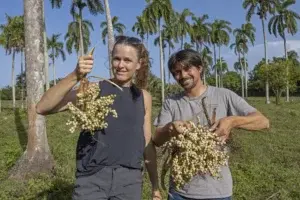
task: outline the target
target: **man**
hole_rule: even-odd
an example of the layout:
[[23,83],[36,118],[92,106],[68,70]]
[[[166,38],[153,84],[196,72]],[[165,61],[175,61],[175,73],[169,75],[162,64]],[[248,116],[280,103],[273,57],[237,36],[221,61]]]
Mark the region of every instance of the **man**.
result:
[[[208,86],[203,83],[203,77],[205,70],[202,64],[201,57],[199,53],[193,50],[182,50],[172,55],[168,63],[169,69],[175,79],[185,91],[166,99],[158,116],[155,120],[154,124],[157,128],[152,140],[157,146],[161,146],[172,137],[182,133],[182,127],[187,125],[187,120],[197,119],[198,116],[202,125],[208,125],[210,121],[212,123],[211,130],[218,134],[224,140],[228,139],[230,133],[233,128],[241,128],[249,130],[259,130],[269,127],[269,120],[254,108],[248,104],[245,100],[233,92],[227,89]],[[207,199],[230,200],[232,195],[232,177],[228,166],[221,166],[221,179],[217,179],[207,174],[203,175],[198,174],[194,176],[190,182],[185,184],[180,190],[176,190],[171,179],[169,196],[169,200],[202,199]],[[207,112],[203,111],[205,106]]]

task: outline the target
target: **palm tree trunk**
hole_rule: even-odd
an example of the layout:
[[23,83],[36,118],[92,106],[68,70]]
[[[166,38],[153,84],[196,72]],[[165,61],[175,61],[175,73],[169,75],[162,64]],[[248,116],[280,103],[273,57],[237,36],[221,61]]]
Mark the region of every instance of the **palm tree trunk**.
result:
[[214,57],[215,71],[215,79],[216,87],[218,87],[218,73],[217,66],[216,53],[216,49],[215,44],[213,44],[214,52]]
[[[288,81],[289,77],[289,67],[287,63],[286,70],[286,79],[287,77],[286,84],[286,102],[289,102],[289,79]],[[284,46],[285,58],[287,61],[288,59],[287,53],[286,40],[285,33],[283,33]]]
[[16,54],[15,50],[13,50],[12,61],[12,68],[11,79],[12,95],[12,102],[13,110],[15,110],[16,103],[15,94],[15,79],[14,75],[15,65],[15,52]]
[[[50,173],[53,168],[53,158],[51,154],[47,139],[45,121],[45,117],[36,113],[36,105],[44,93],[44,82],[42,77],[45,60],[40,58],[41,56],[44,58],[43,17],[43,3],[39,0],[24,0],[25,41],[26,53],[25,52],[26,64],[26,73],[27,101],[28,123],[28,143],[25,151],[10,172],[10,178],[23,179],[29,175],[33,175],[41,173]],[[33,13],[32,7],[36,8]]]
[[164,89],[165,85],[164,80],[164,65],[163,54],[162,37],[160,25],[160,18],[158,21],[158,25],[157,29],[159,33],[159,40],[160,56],[160,65],[161,79],[162,83],[161,92],[161,98],[163,104],[165,98],[164,93],[165,95]]
[[52,49],[52,56],[53,54],[52,61],[53,75],[53,84],[56,85],[56,77],[55,62],[54,53],[54,49]]
[[21,51],[21,107],[23,110],[24,106],[24,82],[23,75],[24,71],[23,66],[23,48]]
[[181,49],[183,49],[183,36],[181,36]]
[[[168,72],[168,83],[170,84],[171,73],[169,69]],[[169,43],[168,47],[169,51],[168,52],[168,56],[170,59],[171,52],[171,48]]]
[[108,0],[104,0],[106,15],[107,24],[108,34],[108,53],[109,63],[110,75],[111,79],[113,77],[113,73],[111,63],[111,58],[114,42],[114,37],[112,21],[110,11],[109,4]]
[[242,93],[242,98],[245,98],[244,91],[244,83],[243,72],[242,74],[243,70],[243,66],[241,61],[240,52],[238,55],[239,59],[240,67],[241,65],[240,73],[241,79]]
[[[264,44],[264,52],[265,60],[265,64],[268,64],[267,53],[267,42],[266,38],[265,25],[264,19],[263,18],[261,19],[263,32]],[[269,82],[267,77],[265,88],[266,90],[266,103],[269,104],[270,104],[269,89]]]
[[223,73],[222,75],[223,71],[222,67],[221,52],[221,46],[219,46],[219,58],[220,68],[220,72],[218,73],[220,73],[219,77],[220,75],[219,82],[219,87],[223,87],[223,79],[222,81]]
[[79,32],[80,38],[79,36],[80,42],[80,48],[79,46],[80,50],[80,56],[83,56],[84,54],[84,47],[83,38],[82,23],[82,11],[79,7]]
[[248,94],[247,89],[248,89],[247,78],[247,74],[246,69],[247,71],[246,59],[244,51],[243,53],[244,63],[244,67],[243,71],[244,71],[245,85],[245,98],[247,99],[248,98]]
[[46,24],[45,19],[45,15],[44,0],[43,2],[43,11],[42,9],[43,15],[43,19],[44,29],[43,33],[44,41],[44,57],[45,61],[44,68],[44,79],[46,80],[44,80],[46,85],[46,89],[47,91],[50,87],[49,80],[49,69],[48,54],[47,41]]

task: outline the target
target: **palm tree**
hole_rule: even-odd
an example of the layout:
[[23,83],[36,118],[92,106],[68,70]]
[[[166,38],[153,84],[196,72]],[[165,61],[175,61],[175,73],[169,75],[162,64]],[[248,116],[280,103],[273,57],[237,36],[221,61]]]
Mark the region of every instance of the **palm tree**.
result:
[[204,69],[205,69],[205,71],[203,75],[203,80],[206,85],[206,73],[209,72],[210,68],[213,64],[213,59],[211,55],[212,53],[208,47],[207,46],[203,48],[200,53]]
[[104,9],[101,0],[73,0],[71,6],[71,11],[70,11],[73,17],[79,24],[78,29],[79,27],[79,36],[80,44],[79,42],[80,55],[84,55],[87,51],[88,50],[84,48],[84,38],[83,21],[83,10],[86,6],[88,8],[89,12],[93,15],[103,14],[104,13]]
[[[267,19],[267,17],[268,13],[273,14],[275,10],[275,6],[278,2],[278,0],[270,0],[266,1],[258,0],[244,0],[243,4],[243,8],[246,9],[247,9],[246,20],[249,22],[254,13],[258,15],[260,19],[262,24],[262,28],[264,41],[264,50],[265,64],[269,63],[268,62],[267,53],[267,45],[265,27],[265,22]],[[270,103],[269,94],[269,84],[267,79],[266,84],[266,103],[268,104]]]
[[248,69],[246,66],[246,55],[248,52],[248,45],[249,41],[254,47],[255,35],[255,31],[256,31],[255,27],[249,22],[245,24],[242,24],[241,28],[236,28],[233,32],[233,33],[236,38],[236,42],[238,42],[240,47],[239,48],[240,52],[243,56],[243,61],[245,62],[241,62],[244,64],[243,71],[244,69],[245,85],[245,96],[247,99],[248,95],[248,86],[247,69]]
[[[219,74],[218,75],[219,81],[218,79],[219,83],[219,86],[222,87],[223,87],[223,80],[222,80],[224,72],[227,72],[228,70],[228,66],[226,62],[223,58],[224,57],[220,57],[222,58],[217,60],[217,64],[213,66],[213,70],[217,71],[218,71]],[[217,70],[216,69],[217,67]]]
[[178,34],[180,38],[181,42],[181,49],[183,49],[184,41],[183,41],[186,34],[190,34],[192,29],[191,30],[191,25],[189,23],[186,19],[187,17],[192,16],[193,16],[193,13],[188,9],[184,9],[182,12],[182,13],[175,12],[175,17],[177,20],[177,26]]
[[51,52],[49,56],[51,59],[52,60],[53,76],[54,85],[56,85],[56,81],[55,64],[55,59],[61,56],[62,60],[65,61],[65,54],[63,50],[63,46],[64,46],[63,42],[59,42],[58,40],[61,34],[53,34],[50,39],[49,38],[47,42],[48,46],[48,49],[50,49],[50,53]]
[[[235,54],[238,55],[238,61],[234,63],[234,69],[238,72],[240,73],[241,81],[242,96],[243,98],[245,97],[244,90],[244,77],[243,73],[244,69],[241,58],[242,46],[244,42],[244,39],[241,38],[236,35],[236,39],[235,43],[231,44],[230,47],[232,49],[234,49]],[[236,28],[234,31],[234,34],[236,34],[237,30]]]
[[193,32],[192,30],[191,38],[192,42],[196,43],[196,47],[197,51],[202,51],[203,46],[207,43],[209,44],[210,42],[210,34],[209,36],[211,24],[205,21],[209,18],[207,14],[206,14],[201,17],[197,17],[193,16],[192,18],[194,22],[194,23],[192,26]]
[[[28,143],[25,151],[17,163],[12,169],[10,178],[17,178],[21,180],[29,174],[48,173],[52,171],[54,165],[53,158],[51,154],[47,139],[45,121],[45,117],[37,114],[36,109],[36,104],[42,96],[44,91],[44,85],[42,76],[44,64],[44,59],[40,59],[40,56],[44,54],[43,23],[43,2],[39,0],[24,0],[24,11],[25,33],[26,76],[27,97],[28,127]],[[34,12],[32,12],[32,7],[36,8]]]
[[[298,30],[297,27],[297,19],[300,19],[300,15],[297,13],[289,9],[288,7],[294,4],[295,4],[295,0],[286,0],[281,3],[276,5],[276,10],[278,14],[273,16],[270,20],[268,25],[269,31],[270,34],[274,34],[276,38],[278,33],[284,41],[284,46],[285,58],[288,59],[287,53],[286,40],[286,35],[285,31],[287,30],[287,34],[288,33],[292,35],[296,34]],[[289,85],[288,80],[287,78],[286,89],[286,102],[289,102]],[[288,75],[289,67],[287,66],[286,70],[287,74],[286,74],[288,78]]]
[[13,105],[13,109],[15,109],[15,102],[16,104],[15,95],[15,77],[14,73],[15,67],[15,57],[16,53],[22,52],[24,48],[25,43],[24,32],[24,20],[23,16],[9,17],[11,16],[6,15],[6,18],[7,22],[5,25],[1,25],[0,28],[2,37],[6,39],[5,40],[1,42],[5,42],[4,47],[5,45],[6,53],[8,54],[12,54],[12,64],[11,83],[12,91]]
[[[223,20],[216,20],[212,23],[211,28],[211,41],[213,45],[214,49],[215,66],[217,64],[216,57],[216,46],[218,46],[219,52],[219,61],[222,62],[221,55],[221,47],[222,45],[226,45],[226,47],[229,43],[230,37],[229,38],[229,33],[232,31],[230,27],[231,23],[227,21]],[[216,87],[218,87],[218,71],[217,73],[218,68],[215,68],[216,83]],[[221,65],[222,67],[222,64]]]
[[152,35],[156,32],[157,32],[156,21],[152,19],[146,19],[148,18],[144,15],[140,16],[137,16],[137,21],[132,28],[132,31],[137,33],[140,37],[142,40],[143,43],[145,39],[145,34],[146,36],[146,43],[148,48],[148,42],[149,34]]
[[[123,35],[125,29],[126,29],[125,25],[119,22],[118,21],[118,17],[116,16],[115,15],[112,19],[112,23],[113,29],[114,31],[121,35]],[[103,30],[102,31],[102,38],[104,45],[106,42],[106,40],[105,40],[108,33],[108,30],[107,21],[103,21],[100,25],[100,26]],[[115,38],[115,35],[114,36]]]
[[162,88],[161,92],[162,102],[164,102],[164,73],[163,52],[162,36],[161,31],[161,20],[163,19],[167,25],[170,20],[171,13],[173,12],[172,5],[170,0],[145,0],[148,4],[145,9],[144,8],[143,14],[146,19],[150,21],[155,21],[156,27],[157,27],[156,31],[158,31],[159,35],[160,60],[160,68],[162,84]]
[[137,16],[136,18],[137,20],[133,26],[132,29],[132,31],[137,33],[141,39],[143,43],[145,38],[146,33],[146,29],[144,20],[141,16]]
[[[68,24],[68,30],[64,38],[66,41],[66,48],[68,53],[71,54],[74,48],[78,56],[80,55],[79,50],[80,52],[80,31],[79,27],[80,25],[79,20],[79,15],[75,15],[75,18],[76,20]],[[82,24],[83,46],[84,52],[87,52],[90,44],[90,30],[94,30],[93,27],[92,23],[88,20],[82,20]]]
[[111,57],[114,43],[114,36],[112,20],[110,12],[109,4],[108,0],[104,0],[105,10],[106,18],[107,22],[108,34],[108,50],[109,66],[110,77],[112,78],[113,77],[113,73],[111,63]]
[[244,81],[243,74],[243,67],[242,62],[240,56],[238,60],[238,61],[234,63],[234,68],[236,72],[240,74],[241,79],[242,91],[242,95],[243,99],[245,97],[244,90],[244,83],[243,79]]

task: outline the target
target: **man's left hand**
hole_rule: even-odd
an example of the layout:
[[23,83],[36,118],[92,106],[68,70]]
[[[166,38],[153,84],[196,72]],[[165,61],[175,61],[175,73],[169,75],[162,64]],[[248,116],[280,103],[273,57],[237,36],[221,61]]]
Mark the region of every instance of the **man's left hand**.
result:
[[234,117],[230,116],[231,117],[226,117],[218,120],[214,123],[210,129],[211,131],[216,133],[216,134],[220,136],[222,141],[226,141],[229,137],[231,130],[234,126],[233,123]]

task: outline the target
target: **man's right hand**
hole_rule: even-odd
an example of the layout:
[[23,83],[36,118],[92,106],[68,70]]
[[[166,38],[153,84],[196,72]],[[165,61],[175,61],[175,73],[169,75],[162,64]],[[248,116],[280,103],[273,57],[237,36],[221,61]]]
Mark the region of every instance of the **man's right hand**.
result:
[[79,59],[75,70],[76,74],[78,80],[82,79],[84,76],[92,71],[94,60],[92,55],[88,55],[86,56],[81,56]]
[[190,126],[190,124],[186,121],[174,121],[173,123],[172,121],[169,127],[169,133],[171,137],[173,137],[183,133],[184,131],[184,127],[187,128],[191,127]]

